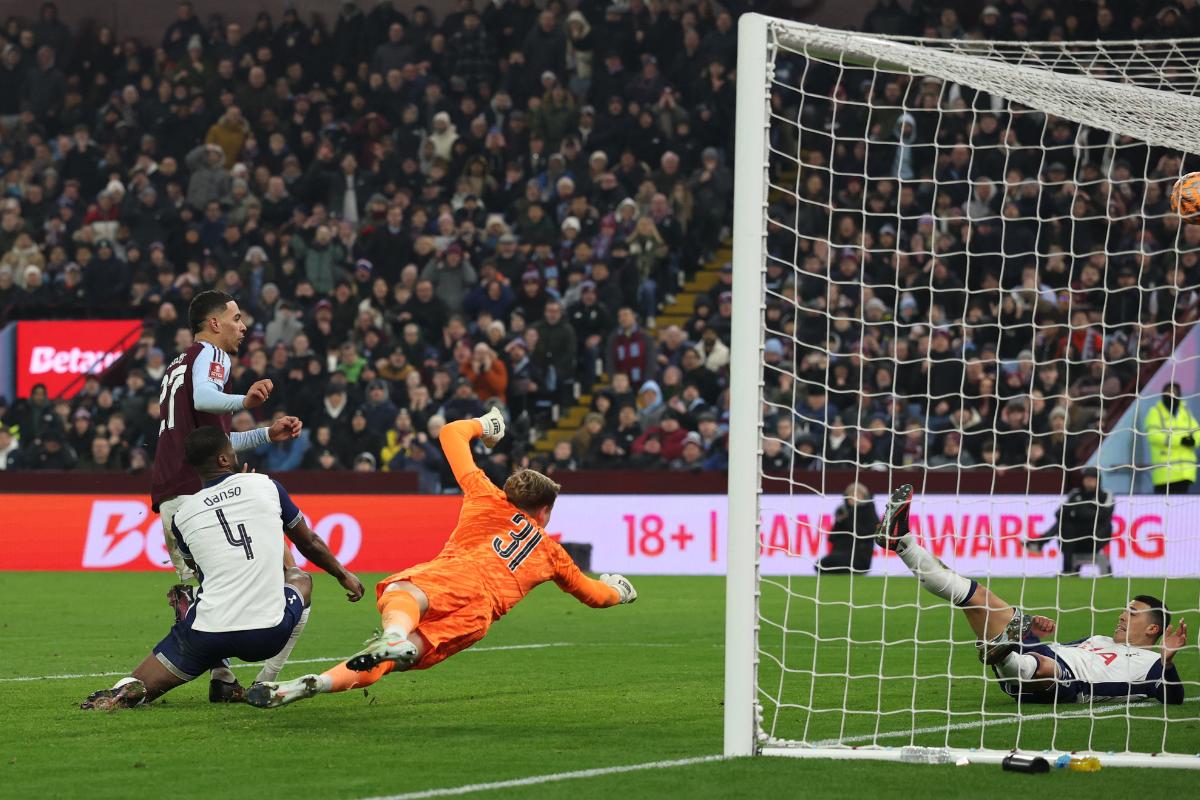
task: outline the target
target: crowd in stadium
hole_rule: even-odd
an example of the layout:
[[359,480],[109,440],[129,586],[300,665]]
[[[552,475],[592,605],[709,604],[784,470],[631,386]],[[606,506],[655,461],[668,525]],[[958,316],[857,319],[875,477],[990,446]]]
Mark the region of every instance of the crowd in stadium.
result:
[[[661,350],[641,327],[715,249],[731,215],[734,18],[711,3],[647,5],[582,2],[574,9],[519,0],[480,8],[464,0],[442,17],[421,6],[407,16],[385,1],[365,8],[347,1],[333,20],[258,17],[249,28],[208,18],[186,1],[157,43],[121,38],[105,26],[69,28],[47,2],[35,20],[10,19],[4,28],[0,120],[4,130],[0,313],[5,318],[144,316],[146,336],[124,364],[66,403],[32,397],[4,407],[3,461],[11,467],[141,468],[153,454],[159,377],[189,340],[185,308],[195,292],[216,287],[233,295],[252,323],[232,390],[269,376],[277,388],[267,406],[234,421],[243,428],[285,411],[302,417],[308,433],[295,443],[268,447],[252,459],[267,469],[418,469],[434,489],[448,476],[436,444],[437,426],[501,401],[519,428],[539,430],[603,373],[641,385],[661,376],[662,407],[637,408],[633,394],[614,389],[598,428],[594,419],[546,465],[552,470],[623,462],[700,469],[723,447],[707,418],[717,416],[722,374],[695,363],[680,343]],[[705,391],[681,404],[684,361]]]
[[[12,319],[131,317],[147,320],[141,343],[122,363],[66,401],[35,395],[0,405],[0,469],[142,470],[154,455],[160,377],[190,339],[186,309],[195,292],[217,287],[235,296],[251,327],[232,381],[235,393],[268,376],[277,388],[266,406],[236,416],[234,429],[247,429],[286,412],[305,421],[304,437],[256,451],[250,461],[265,470],[416,470],[427,492],[453,483],[435,440],[440,425],[501,403],[519,433],[516,447],[488,462],[499,473],[518,462],[554,471],[606,467],[692,470],[725,468],[731,276],[727,267],[684,327],[652,324],[690,275],[716,257],[731,222],[736,17],[711,0],[456,2],[444,15],[419,6],[408,16],[385,3],[344,3],[334,19],[258,16],[247,29],[183,2],[159,42],[137,41],[102,25],[67,25],[50,2],[32,19],[9,18],[0,32],[0,323]],[[943,95],[942,86],[883,75],[859,86],[839,82],[840,102],[805,104],[777,87],[775,103],[795,110],[810,131],[827,130],[837,104],[839,136],[861,136],[859,147],[807,141],[799,194],[773,197],[770,251],[767,357],[772,406],[766,467],[1072,464],[1074,432],[1096,427],[1103,398],[1121,393],[1168,333],[1155,326],[1194,302],[1196,254],[1176,262],[1153,246],[1174,240],[1169,219],[1151,219],[1137,251],[1123,239],[1134,218],[1166,207],[1161,184],[1140,181],[1148,151],[1131,145],[1111,197],[1070,122],[983,112],[937,113],[973,99]],[[945,37],[1105,36],[1113,10],[1045,5],[1034,15],[1018,0],[1000,0],[966,30],[952,10],[921,3],[916,15],[881,0],[864,29]],[[542,461],[527,443],[603,376],[608,379],[578,433]],[[1195,2],[1137,18],[1165,33],[1196,23]],[[1106,246],[1130,251],[1121,261],[1068,256]],[[933,319],[920,336],[894,336],[892,326]],[[793,297],[815,311],[792,321]]]
[[[1186,168],[1176,154],[1019,106],[950,82],[792,57],[777,65],[773,113],[794,124],[772,126],[774,187],[772,198],[768,248],[767,429],[776,433],[765,445],[768,468],[846,468],[1083,467],[1105,425],[1112,425],[1197,315],[1200,230],[1168,210],[1168,192]],[[948,39],[989,38],[1041,41],[1191,34],[1200,20],[1198,4],[1044,4],[1033,14],[1018,0],[984,6],[977,27],[966,32],[953,8],[916,18],[889,0],[881,0],[864,22],[867,31]],[[778,155],[800,152],[802,163]]]

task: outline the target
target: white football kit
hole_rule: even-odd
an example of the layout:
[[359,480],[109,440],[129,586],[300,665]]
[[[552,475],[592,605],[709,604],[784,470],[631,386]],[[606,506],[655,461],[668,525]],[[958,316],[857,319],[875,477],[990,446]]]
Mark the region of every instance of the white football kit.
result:
[[282,564],[285,541],[283,526],[294,527],[303,517],[282,486],[269,477],[254,473],[235,473],[209,484],[196,494],[182,498],[173,520],[174,531],[184,553],[189,555],[202,574],[191,629],[203,632],[228,632],[271,628],[280,624],[286,605]]
[[1077,703],[1091,700],[1157,698],[1163,694],[1164,669],[1160,653],[1154,650],[1115,642],[1112,637],[1094,635],[1086,639],[1070,643],[1045,643],[1062,665],[1065,664],[1071,674],[1063,678],[1073,678],[1078,689]]

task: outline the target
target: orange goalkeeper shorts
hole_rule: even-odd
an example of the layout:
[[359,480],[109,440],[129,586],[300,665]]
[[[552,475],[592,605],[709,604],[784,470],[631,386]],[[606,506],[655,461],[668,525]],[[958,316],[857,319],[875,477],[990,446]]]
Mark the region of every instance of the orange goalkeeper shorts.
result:
[[469,647],[484,637],[493,620],[492,603],[481,582],[471,566],[455,559],[437,559],[391,575],[378,582],[376,587],[377,597],[382,595],[389,583],[400,581],[407,581],[419,587],[429,599],[429,606],[416,629],[429,647],[412,669],[426,669]]

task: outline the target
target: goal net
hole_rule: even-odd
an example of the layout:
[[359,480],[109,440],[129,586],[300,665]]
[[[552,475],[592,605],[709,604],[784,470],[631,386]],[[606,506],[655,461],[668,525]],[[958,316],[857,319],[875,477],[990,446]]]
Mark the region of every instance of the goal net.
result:
[[[1161,663],[1163,640],[1119,628],[1124,610],[1159,598],[1173,618],[1200,619],[1200,494],[1191,494],[1199,438],[1186,435],[1200,413],[1200,328],[1194,329],[1200,280],[1200,226],[1182,224],[1168,202],[1175,181],[1200,165],[1200,40],[1094,43],[938,41],[876,37],[745,15],[740,22],[737,100],[725,730],[726,753],[993,763],[1014,750],[1042,754],[1095,753],[1104,765],[1200,766],[1200,664],[1194,639]],[[874,546],[874,525],[894,488],[912,483],[911,535],[932,557],[1022,611],[1057,621],[1041,652],[1058,677],[1054,685],[1029,683],[1013,698],[975,652],[978,635],[966,613],[928,589],[897,554]],[[1089,638],[1082,646],[1107,668],[1090,671],[1054,647]]]

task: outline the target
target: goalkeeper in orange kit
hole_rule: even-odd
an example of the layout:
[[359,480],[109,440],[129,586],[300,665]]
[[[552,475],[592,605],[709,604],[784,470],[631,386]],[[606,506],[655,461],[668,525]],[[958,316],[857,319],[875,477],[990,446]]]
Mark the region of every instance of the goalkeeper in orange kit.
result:
[[504,435],[503,417],[495,408],[483,417],[449,423],[439,436],[445,455],[465,496],[457,525],[440,554],[433,560],[386,577],[375,586],[383,628],[358,654],[320,675],[307,675],[290,681],[257,683],[248,691],[247,702],[258,707],[276,707],[325,692],[338,692],[370,685],[392,671],[428,668],[482,639],[493,622],[503,616],[536,586],[550,580],[585,604],[602,608],[635,601],[638,595],[629,581],[621,575],[602,575],[598,581],[585,576],[559,544],[544,533],[561,486],[535,470],[520,470],[508,478],[503,490],[497,489],[474,463],[469,443],[479,436],[492,448]]

